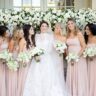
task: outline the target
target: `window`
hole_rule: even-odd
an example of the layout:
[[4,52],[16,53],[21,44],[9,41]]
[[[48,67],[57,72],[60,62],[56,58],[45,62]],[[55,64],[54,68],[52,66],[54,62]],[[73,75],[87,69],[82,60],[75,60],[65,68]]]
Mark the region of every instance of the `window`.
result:
[[40,0],[13,0],[13,5],[14,9],[19,9],[26,8],[29,9],[27,8],[31,9],[29,8],[34,9],[40,9]]
[[74,8],[74,0],[47,0],[47,6],[48,8],[52,8],[61,9],[59,10],[65,9]]
[[15,9],[30,8],[28,9],[32,8],[30,9],[40,9],[45,10],[51,8],[60,9],[60,10],[68,8],[74,8],[74,0],[13,0],[13,5],[14,9]]

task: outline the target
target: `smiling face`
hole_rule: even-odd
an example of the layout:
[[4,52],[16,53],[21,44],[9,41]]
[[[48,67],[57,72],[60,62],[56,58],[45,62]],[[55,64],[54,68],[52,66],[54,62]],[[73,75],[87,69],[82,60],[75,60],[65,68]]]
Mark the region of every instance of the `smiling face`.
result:
[[60,24],[56,24],[55,27],[55,33],[57,34],[61,34],[62,30],[62,29]]
[[92,34],[88,26],[86,26],[85,31],[87,35],[92,35]]
[[67,26],[70,31],[76,30],[75,29],[75,21],[74,23],[71,19],[71,21],[68,21]]
[[34,31],[32,25],[31,28],[29,30],[29,35],[34,35]]
[[48,25],[46,23],[42,23],[41,27],[40,28],[41,32],[44,33],[42,32],[47,32],[48,28]]

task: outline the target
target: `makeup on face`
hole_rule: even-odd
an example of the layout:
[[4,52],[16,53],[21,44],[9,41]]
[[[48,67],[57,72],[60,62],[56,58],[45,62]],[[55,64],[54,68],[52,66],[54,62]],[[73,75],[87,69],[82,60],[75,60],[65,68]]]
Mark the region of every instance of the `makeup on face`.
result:
[[41,32],[46,32],[48,29],[48,27],[46,23],[43,23],[40,28]]
[[29,30],[29,34],[32,35],[34,35],[34,31],[32,26]]
[[85,31],[87,35],[90,35],[91,34],[90,30],[88,26],[87,25]]
[[68,24],[67,25],[70,30],[74,30],[75,28],[75,23],[72,21],[68,21]]

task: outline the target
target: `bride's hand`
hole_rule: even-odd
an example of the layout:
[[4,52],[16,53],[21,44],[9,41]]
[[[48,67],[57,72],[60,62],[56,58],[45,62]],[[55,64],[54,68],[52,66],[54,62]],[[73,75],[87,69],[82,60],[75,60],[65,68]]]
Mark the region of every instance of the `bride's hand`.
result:
[[36,62],[40,62],[40,56],[36,56],[34,57],[36,61]]

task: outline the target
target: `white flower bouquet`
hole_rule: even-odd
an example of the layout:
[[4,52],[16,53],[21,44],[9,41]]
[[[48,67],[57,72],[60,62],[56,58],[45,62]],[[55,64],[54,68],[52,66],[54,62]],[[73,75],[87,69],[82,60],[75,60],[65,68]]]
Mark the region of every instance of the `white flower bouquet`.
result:
[[39,57],[44,54],[44,50],[41,48],[36,47],[30,51],[31,58],[32,57],[34,57],[37,62],[41,61],[40,60],[40,58]]
[[76,62],[80,61],[79,60],[79,56],[77,54],[73,53],[69,53],[67,57],[66,58],[66,59],[69,64],[70,61],[72,65]]
[[19,62],[19,66],[22,67],[26,67],[26,64],[30,61],[30,57],[27,52],[21,52],[18,54],[17,61]]
[[88,49],[87,47],[83,53],[83,57],[90,57],[88,58],[92,59],[92,57],[96,56],[96,47],[89,47]]
[[5,50],[1,52],[0,53],[0,59],[7,61],[12,57],[12,54],[7,51],[9,50]]
[[19,66],[18,62],[13,59],[9,60],[8,60],[6,64],[7,64],[7,65],[10,70],[17,71],[19,67]]
[[60,55],[63,54],[65,49],[67,49],[67,48],[66,44],[59,41],[55,43],[54,46],[56,50],[57,51],[58,51]]
[[83,56],[85,57],[89,56],[87,57],[92,57],[96,55],[96,48],[94,47],[89,47],[91,48],[86,48],[84,52],[83,51]]
[[6,61],[6,64],[10,70],[12,70],[16,71],[18,67],[18,63],[13,59],[12,54],[13,53],[9,53],[8,50],[5,50],[1,52],[0,55],[0,59],[4,61],[5,63]]

